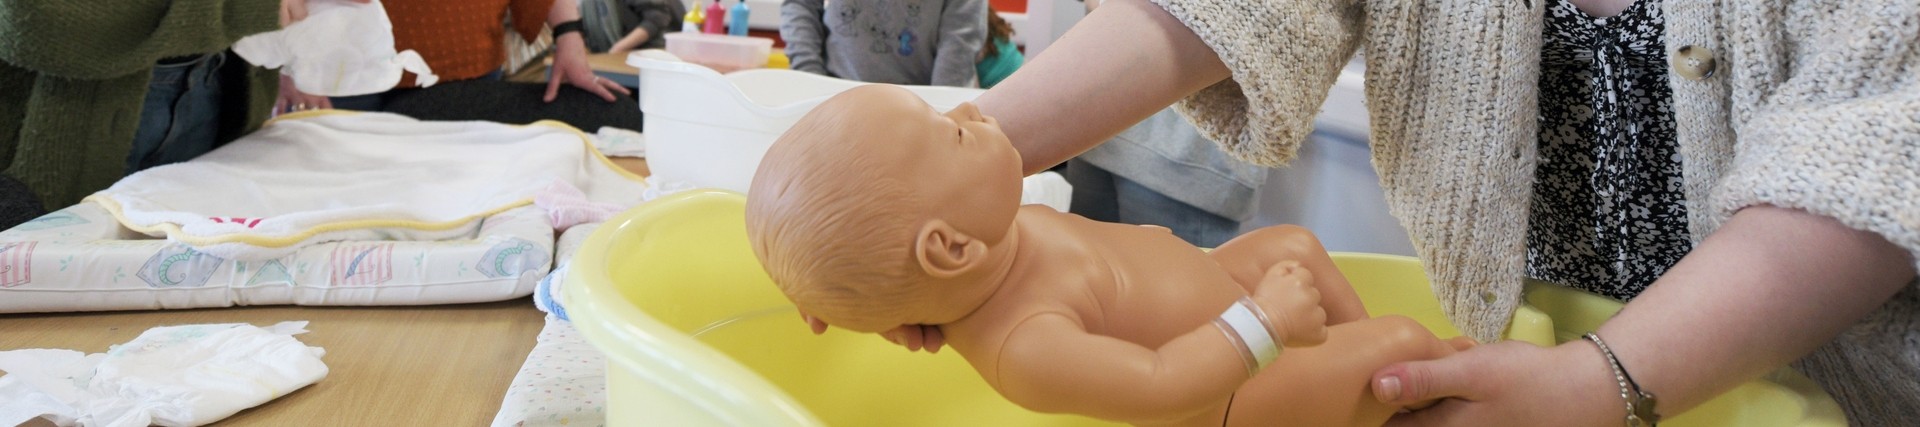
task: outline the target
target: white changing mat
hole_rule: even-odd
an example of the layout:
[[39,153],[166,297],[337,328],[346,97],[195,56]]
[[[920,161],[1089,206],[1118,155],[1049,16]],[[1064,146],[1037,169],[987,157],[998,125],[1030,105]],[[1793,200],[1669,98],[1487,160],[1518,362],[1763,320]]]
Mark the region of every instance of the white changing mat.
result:
[[154,168],[134,175],[83,202],[0,233],[0,313],[198,308],[243,305],[420,305],[495,301],[528,296],[553,262],[554,227],[546,212],[530,204],[535,191],[561,180],[605,201],[638,200],[645,183],[606,162],[580,133],[563,125],[515,126],[483,122],[423,122],[398,115],[322,112],[289,115],[256,133],[191,162]]
[[646,188],[641,179],[611,164],[595,150],[585,134],[558,123],[517,126],[488,122],[426,122],[391,114],[324,111],[286,116],[258,131],[192,161],[154,168],[133,175],[86,199],[103,207],[129,229],[185,244],[200,252],[223,258],[256,261],[280,258],[315,242],[351,240],[439,240],[472,234],[482,218],[530,204],[535,193],[558,179],[583,191],[591,200],[633,203]]
[[526,296],[552,263],[553,231],[545,212],[529,205],[486,217],[471,235],[443,241],[347,241],[310,245],[282,257],[251,261],[231,260],[198,251],[183,244],[150,238],[123,228],[100,205],[85,203],[46,215],[0,234],[0,313],[173,309],[261,305],[420,305],[498,301]]

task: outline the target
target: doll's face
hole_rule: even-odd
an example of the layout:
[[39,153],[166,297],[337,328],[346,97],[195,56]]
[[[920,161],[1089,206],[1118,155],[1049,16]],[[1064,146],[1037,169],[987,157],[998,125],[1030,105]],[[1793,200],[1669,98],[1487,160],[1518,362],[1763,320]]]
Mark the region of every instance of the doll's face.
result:
[[1021,158],[994,119],[981,115],[977,107],[968,103],[942,114],[906,90],[891,86],[866,86],[859,89],[853,108],[866,109],[875,120],[885,124],[871,128],[873,132],[852,138],[868,154],[900,167],[893,171],[934,207],[930,214],[951,223],[960,230],[995,243],[1007,230],[1018,207],[1021,190]]

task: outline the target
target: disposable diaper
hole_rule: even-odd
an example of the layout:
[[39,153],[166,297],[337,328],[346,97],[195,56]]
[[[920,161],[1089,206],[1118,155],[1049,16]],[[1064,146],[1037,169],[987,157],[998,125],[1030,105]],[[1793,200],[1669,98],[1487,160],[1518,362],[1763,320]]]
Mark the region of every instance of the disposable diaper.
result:
[[173,426],[196,426],[212,423],[320,380],[328,371],[321,359],[325,350],[304,345],[291,336],[304,332],[305,321],[279,323],[265,329],[245,324],[212,324],[158,327],[146,331],[132,341],[112,347],[108,352],[91,354],[59,349],[29,349],[0,352],[0,369],[8,373],[0,378],[0,425],[19,425],[42,415],[60,426],[144,427],[150,425]]
[[257,34],[243,38],[233,45],[233,50],[251,63],[270,69],[276,68],[292,79],[301,92],[323,96],[355,96],[387,91],[400,82],[404,69],[417,75],[416,83],[421,87],[430,86],[438,80],[421,56],[413,50],[395,52],[392,25],[379,0],[364,4],[341,0],[309,0],[309,16],[278,31]]

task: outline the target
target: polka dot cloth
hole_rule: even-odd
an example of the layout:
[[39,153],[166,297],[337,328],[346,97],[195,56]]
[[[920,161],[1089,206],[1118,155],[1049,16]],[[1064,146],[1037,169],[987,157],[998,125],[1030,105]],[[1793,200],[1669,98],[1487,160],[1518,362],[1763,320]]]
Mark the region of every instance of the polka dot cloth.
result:
[[605,358],[593,347],[567,322],[548,316],[546,325],[538,337],[538,342],[510,386],[492,426],[574,426],[605,427]]

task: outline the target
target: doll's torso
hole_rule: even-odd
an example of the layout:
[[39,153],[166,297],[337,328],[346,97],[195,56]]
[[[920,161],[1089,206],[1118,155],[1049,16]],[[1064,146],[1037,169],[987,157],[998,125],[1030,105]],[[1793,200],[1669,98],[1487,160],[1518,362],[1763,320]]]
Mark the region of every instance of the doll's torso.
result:
[[[1235,250],[1245,251],[1253,248],[1229,244],[1211,253],[1203,252],[1162,229],[1098,222],[1041,208],[1022,208],[1015,220],[1020,240],[1012,271],[997,293],[968,317],[941,326],[947,340],[997,390],[999,356],[1009,333],[1027,320],[1050,312],[1078,320],[1088,332],[1156,348],[1217,318],[1231,302],[1247,294],[1248,284],[1237,283],[1215,259]],[[1379,426],[1399,408],[1378,403],[1366,390],[1373,371],[1394,362],[1438,357],[1452,352],[1415,321],[1391,315],[1330,326],[1327,343],[1314,347],[1289,349],[1271,366],[1246,382],[1232,396],[1191,417],[1155,425],[1174,426],[1254,426],[1289,425]],[[1266,245],[1278,243],[1250,235],[1248,243]],[[1229,406],[1229,400],[1265,403]]]
[[1108,336],[1153,348],[1212,320],[1247,292],[1204,252],[1162,229],[1099,222],[1041,207],[1024,207],[1015,218],[1021,240],[1012,272],[998,293],[967,318],[942,326],[947,341],[992,383],[1001,344],[1019,323],[1042,313],[1058,313],[1079,321],[1089,333]]

